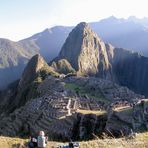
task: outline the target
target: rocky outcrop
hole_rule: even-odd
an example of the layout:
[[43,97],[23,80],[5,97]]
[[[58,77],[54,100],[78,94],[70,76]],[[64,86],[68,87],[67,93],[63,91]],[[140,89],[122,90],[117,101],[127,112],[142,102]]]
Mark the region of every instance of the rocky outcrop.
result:
[[18,88],[19,90],[25,87],[32,81],[33,81],[37,73],[38,71],[39,73],[39,70],[45,66],[49,66],[47,64],[41,56],[37,54],[38,55],[33,56],[27,65],[26,68],[25,68],[19,83],[19,88]]
[[105,78],[109,78],[111,74],[110,71],[110,65],[109,63],[105,45],[102,41],[91,29],[87,23],[82,22],[75,27],[69,35],[64,44],[58,57],[57,56],[57,60],[62,59],[66,59],[77,72],[81,75],[98,75],[101,77]]
[[56,62],[52,62],[52,65],[51,65],[54,69],[56,71],[60,73],[66,74],[71,73],[75,73],[74,67],[73,69],[71,65],[66,59],[61,59]]

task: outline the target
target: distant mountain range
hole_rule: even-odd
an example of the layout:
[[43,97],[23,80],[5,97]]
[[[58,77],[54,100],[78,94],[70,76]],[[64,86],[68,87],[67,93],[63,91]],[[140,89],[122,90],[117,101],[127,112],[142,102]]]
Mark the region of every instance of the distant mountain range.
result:
[[22,72],[28,61],[32,56],[34,54],[38,52],[38,51],[31,48],[28,50],[22,46],[22,44],[18,42],[14,42],[7,39],[2,39],[1,37],[0,42],[0,89],[2,89],[6,87],[9,83],[14,81],[21,77]]
[[[25,46],[29,44],[31,42],[35,44],[31,46],[33,47],[31,48],[38,48],[40,53],[45,59],[48,62],[57,56],[69,33],[72,29],[73,27],[56,26],[55,27],[48,29],[46,29],[42,32],[36,34],[26,39],[19,41],[19,43],[23,44]],[[30,49],[30,46],[29,47]]]
[[[2,89],[8,85],[11,82],[18,79],[23,71],[24,67],[30,58],[37,53],[40,53],[45,59],[48,63],[50,61],[57,56],[68,35],[73,28],[74,27],[59,26],[55,26],[55,27],[48,29],[46,29],[42,32],[36,34],[30,37],[17,42],[15,42],[5,39],[0,39],[0,81],[1,81],[0,85],[0,89]],[[104,42],[109,43],[116,47],[120,47],[129,49],[140,52],[146,56],[148,56],[148,45],[147,41],[148,37],[148,28],[147,30],[148,22],[148,18],[140,19],[139,19],[135,17],[130,17],[127,19],[118,19],[112,16],[110,17],[102,20],[98,22],[96,22],[90,23],[90,25],[94,32],[95,32],[102,38]]]
[[112,16],[106,19],[104,19],[98,22],[90,23],[92,28],[105,42],[110,43],[114,46],[116,47],[120,47],[136,51],[141,53],[145,55],[146,56],[148,56],[148,46],[147,42],[148,36],[148,18],[140,19],[139,19],[135,17],[130,17],[127,19],[118,19]]
[[[89,23],[92,29],[103,41],[107,43],[111,43],[113,46],[118,47],[124,48],[140,52],[146,56],[148,56],[148,46],[147,42],[148,34],[148,18],[139,19],[133,16],[132,16],[127,19],[123,19],[123,18],[119,19],[113,16],[110,17],[96,22]],[[46,29],[42,32],[36,34],[26,39],[20,41],[21,43],[25,43],[29,41],[33,41],[37,45],[40,50],[41,55],[48,61],[52,59],[57,56],[61,49],[61,48],[65,41],[68,35],[74,27],[73,26],[69,27],[65,26],[55,26],[55,27],[48,29]]]

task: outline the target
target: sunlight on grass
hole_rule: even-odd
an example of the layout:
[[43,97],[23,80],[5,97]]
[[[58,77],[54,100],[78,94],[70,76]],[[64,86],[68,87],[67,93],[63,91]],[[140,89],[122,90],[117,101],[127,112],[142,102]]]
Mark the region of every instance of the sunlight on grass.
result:
[[121,107],[116,109],[114,110],[118,112],[130,113],[134,110],[130,107]]
[[[80,148],[133,148],[148,148],[148,132],[144,132],[146,133],[141,133],[137,134],[136,138],[134,139],[127,139],[123,137],[124,138],[119,138],[117,139],[113,138],[99,139],[99,138],[95,140],[85,141],[80,142]],[[13,138],[7,137],[0,137],[0,148],[27,148],[27,145],[28,139]],[[57,146],[63,145],[67,145],[67,143],[56,142],[52,141],[48,141],[47,148],[57,148]]]
[[83,87],[73,83],[66,83],[65,86],[66,89],[69,89],[74,91],[79,94],[83,96],[83,95],[87,95],[89,98],[93,98],[99,101],[101,101],[107,103],[110,101],[106,98],[104,98],[106,97],[102,95],[104,94],[100,93],[102,92],[98,90],[98,91],[99,92],[95,93],[89,90],[86,89],[88,88]]
[[82,110],[78,109],[77,111],[78,113],[87,114],[91,114],[102,115],[106,113],[106,111],[102,111],[88,110]]

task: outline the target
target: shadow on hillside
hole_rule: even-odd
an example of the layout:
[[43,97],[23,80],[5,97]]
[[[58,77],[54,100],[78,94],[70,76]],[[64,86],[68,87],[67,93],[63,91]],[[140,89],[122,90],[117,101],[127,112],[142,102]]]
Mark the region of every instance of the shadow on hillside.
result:
[[21,76],[25,66],[25,64],[19,64],[18,66],[14,66],[7,68],[3,68],[5,69],[0,68],[0,89],[4,89],[11,83],[19,79]]

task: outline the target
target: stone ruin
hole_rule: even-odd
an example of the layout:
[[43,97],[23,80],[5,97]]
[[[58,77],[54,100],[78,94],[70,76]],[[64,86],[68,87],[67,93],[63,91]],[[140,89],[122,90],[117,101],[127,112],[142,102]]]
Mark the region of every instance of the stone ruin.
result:
[[130,134],[131,129],[135,132],[143,131],[148,130],[148,100],[146,99],[142,99],[142,100],[134,104],[134,105],[119,109],[114,110],[111,105],[108,109],[108,120],[105,128],[107,133],[110,134],[108,131],[109,131],[114,134],[112,135],[121,136]]
[[[67,81],[69,82],[78,83],[84,87],[83,85],[87,86],[87,89],[91,88],[93,84],[97,88],[101,89],[103,94],[108,91],[114,93],[114,89],[120,90],[118,85],[113,89],[110,82],[96,79],[80,78],[73,78],[69,77],[64,79],[58,78],[49,77],[37,88],[41,95],[41,97],[36,98],[29,101],[23,106],[16,110],[7,117],[1,117],[0,126],[0,134],[8,136],[21,136],[33,134],[37,134],[39,130],[44,130],[48,135],[54,139],[62,136],[65,139],[73,136],[73,132],[69,129],[75,129],[78,125],[79,133],[79,137],[83,139],[84,135],[83,132],[83,128],[86,133],[88,127],[86,127],[84,123],[88,122],[90,116],[84,115],[77,113],[77,109],[91,110],[108,110],[108,116],[105,115],[101,117],[91,116],[96,125],[99,129],[99,126],[96,121],[102,122],[101,127],[104,128],[100,131],[104,131],[106,129],[110,129],[116,131],[119,129],[124,130],[129,126],[134,129],[139,128],[140,125],[144,123],[147,127],[147,107],[144,103],[143,113],[141,110],[140,113],[140,118],[134,119],[134,113],[129,115],[124,115],[124,112],[119,112],[111,111],[110,108],[107,109],[106,103],[105,105],[104,102],[100,101],[88,96],[87,94],[83,95],[78,95],[74,92],[65,88],[64,86]],[[122,106],[129,106],[128,102],[122,98],[121,98],[113,105],[116,105],[115,109]],[[138,95],[129,92],[126,95],[129,93],[129,95],[134,97],[133,101]],[[120,124],[116,125],[115,122],[116,120],[120,120]],[[78,123],[78,118],[80,117],[81,124]],[[113,102],[117,101],[115,98]],[[121,95],[115,95],[119,97]],[[90,129],[94,131],[96,129]],[[127,89],[122,89],[126,90],[127,93]],[[123,114],[123,116],[120,115]],[[138,120],[138,122],[135,121]],[[95,126],[92,127],[95,128]]]

